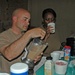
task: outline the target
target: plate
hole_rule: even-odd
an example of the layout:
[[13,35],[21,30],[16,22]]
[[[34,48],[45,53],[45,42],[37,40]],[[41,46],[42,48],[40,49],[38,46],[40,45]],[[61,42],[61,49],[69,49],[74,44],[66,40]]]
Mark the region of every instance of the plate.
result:
[[75,67],[75,60],[72,60],[71,62]]
[[11,74],[5,73],[0,73],[0,75],[9,75]]

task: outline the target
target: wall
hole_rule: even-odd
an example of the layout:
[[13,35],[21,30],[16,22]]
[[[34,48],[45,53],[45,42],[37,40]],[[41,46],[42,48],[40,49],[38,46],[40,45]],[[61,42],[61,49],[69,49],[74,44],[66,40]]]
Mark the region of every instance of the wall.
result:
[[54,9],[55,10],[57,14],[56,29],[58,30],[61,41],[65,41],[66,37],[70,36],[72,33],[75,33],[75,24],[74,26],[75,20],[75,7],[74,9],[75,5],[75,0],[0,0],[0,32],[1,32],[9,28],[10,26],[11,28],[11,14],[13,10],[17,8],[22,7],[26,9],[29,9],[31,13],[31,25],[34,26],[40,26],[42,22],[42,18],[41,16],[42,12],[45,8],[49,8],[49,7]]
[[9,28],[10,26],[11,28],[11,15],[14,9],[18,8],[22,8],[20,7],[27,9],[28,7],[28,0],[0,0],[0,32],[1,32]]
[[31,12],[32,17],[31,20],[31,25],[34,26],[40,26],[42,21],[42,17],[41,16],[42,12],[45,8],[49,8],[49,7],[54,9],[55,10],[57,14],[56,29],[58,30],[61,41],[65,41],[65,39],[73,33],[75,33],[75,0],[28,0],[28,8]]

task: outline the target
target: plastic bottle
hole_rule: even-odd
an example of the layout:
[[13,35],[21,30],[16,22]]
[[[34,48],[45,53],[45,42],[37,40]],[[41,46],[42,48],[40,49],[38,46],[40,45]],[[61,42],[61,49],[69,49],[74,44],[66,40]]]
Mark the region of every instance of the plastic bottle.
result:
[[53,62],[51,57],[48,57],[46,61],[44,66],[45,74],[46,75],[53,75],[53,70],[54,66],[53,68]]
[[69,46],[64,46],[64,60],[69,61],[70,59],[70,55],[71,47]]

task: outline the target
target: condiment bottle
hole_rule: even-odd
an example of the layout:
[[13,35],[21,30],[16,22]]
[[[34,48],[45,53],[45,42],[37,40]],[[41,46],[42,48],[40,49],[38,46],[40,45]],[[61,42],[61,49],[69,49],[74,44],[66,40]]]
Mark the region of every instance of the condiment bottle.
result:
[[71,47],[69,46],[64,46],[64,60],[69,61],[70,59],[70,55]]
[[52,72],[53,68],[53,64],[52,59],[51,57],[48,57],[45,63],[44,68],[45,72],[44,70],[45,74],[46,75],[54,75],[52,74],[53,70]]

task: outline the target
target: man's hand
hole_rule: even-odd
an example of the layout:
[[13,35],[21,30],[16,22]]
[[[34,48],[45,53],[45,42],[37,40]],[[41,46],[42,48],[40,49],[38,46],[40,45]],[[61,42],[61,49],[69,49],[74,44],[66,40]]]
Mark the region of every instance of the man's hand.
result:
[[34,64],[35,63],[41,60],[43,53],[41,53],[41,54],[37,56],[34,60]]
[[45,36],[46,34],[46,33],[43,29],[39,28],[35,28],[31,29],[26,32],[30,37],[31,38],[41,37],[42,40]]

